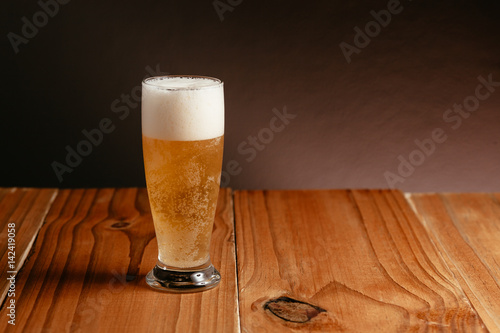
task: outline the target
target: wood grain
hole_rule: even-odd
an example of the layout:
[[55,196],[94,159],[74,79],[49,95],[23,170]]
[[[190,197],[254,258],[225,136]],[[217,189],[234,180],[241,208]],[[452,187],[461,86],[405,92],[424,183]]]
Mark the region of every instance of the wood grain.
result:
[[[33,253],[18,277],[16,285],[16,328],[7,324],[6,320],[0,320],[0,331],[37,332],[197,332],[201,330],[208,332],[229,332],[238,331],[237,296],[231,190],[221,190],[211,247],[212,261],[222,274],[222,281],[218,288],[201,293],[179,295],[155,291],[145,284],[144,276],[156,264],[157,248],[146,189],[89,189],[85,190],[61,190],[53,203],[33,249]],[[6,308],[0,312],[1,318],[6,318]]]
[[486,331],[484,324],[468,300],[461,286],[402,194],[396,191],[325,191],[237,191],[234,196],[237,244],[239,300],[242,332],[332,332],[477,332]]
[[[2,278],[0,281],[0,304],[3,302],[7,294],[10,284],[7,279],[8,276],[16,275],[23,265],[42,225],[49,208],[57,193],[57,189],[37,189],[15,188],[0,188],[0,244],[3,244],[0,248],[0,266],[2,274]],[[8,243],[9,230],[15,229],[14,243]],[[8,245],[15,245],[14,253],[8,249]],[[12,228],[8,227],[9,223],[14,223],[16,227]],[[9,264],[9,257],[13,259],[13,264]]]
[[448,265],[457,278],[469,299],[491,332],[500,332],[500,194],[415,194],[407,196],[425,225]]

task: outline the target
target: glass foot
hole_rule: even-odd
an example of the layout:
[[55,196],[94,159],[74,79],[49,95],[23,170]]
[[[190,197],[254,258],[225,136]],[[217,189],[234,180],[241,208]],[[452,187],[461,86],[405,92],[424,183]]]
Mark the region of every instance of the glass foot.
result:
[[175,270],[163,268],[157,265],[147,274],[146,281],[150,286],[156,289],[169,292],[180,293],[185,293],[203,291],[216,287],[219,283],[221,278],[220,274],[211,264],[207,267],[202,269],[186,270]]

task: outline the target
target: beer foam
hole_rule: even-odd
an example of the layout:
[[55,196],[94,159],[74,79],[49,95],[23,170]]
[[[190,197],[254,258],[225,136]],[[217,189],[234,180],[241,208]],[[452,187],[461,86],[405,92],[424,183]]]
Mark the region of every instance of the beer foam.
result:
[[142,134],[152,138],[176,141],[190,141],[211,139],[222,136],[224,132],[224,108],[223,83],[217,79],[202,77],[184,77],[166,76],[147,79],[142,84]]

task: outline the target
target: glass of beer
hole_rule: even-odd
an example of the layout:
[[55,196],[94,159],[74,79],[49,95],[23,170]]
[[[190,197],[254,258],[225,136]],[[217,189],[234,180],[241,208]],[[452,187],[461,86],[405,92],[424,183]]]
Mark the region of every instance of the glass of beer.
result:
[[174,292],[190,292],[207,290],[216,286],[220,281],[220,274],[211,263],[209,250],[219,190],[223,152],[224,130],[224,98],[222,81],[214,78],[198,76],[159,76],[145,79],[142,83],[142,130],[143,152],[147,187],[158,246],[158,260],[156,265],[146,276],[147,283],[153,288]]

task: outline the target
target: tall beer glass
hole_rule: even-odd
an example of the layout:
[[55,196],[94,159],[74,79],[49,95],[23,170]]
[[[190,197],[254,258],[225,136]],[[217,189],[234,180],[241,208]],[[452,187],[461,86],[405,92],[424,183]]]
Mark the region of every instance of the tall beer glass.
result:
[[146,278],[147,283],[154,288],[174,292],[189,292],[206,290],[214,287],[220,282],[220,274],[211,263],[209,252],[210,242],[219,190],[223,151],[224,129],[224,107],[223,84],[219,79],[197,76],[162,76],[145,79],[142,84],[142,134],[145,171],[147,187],[159,251],[157,264]]

